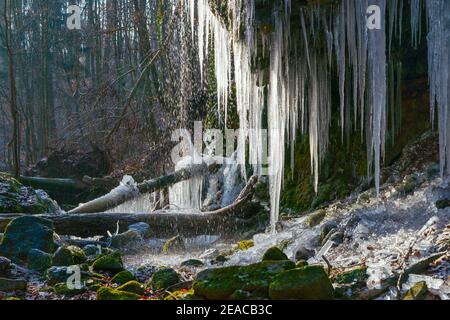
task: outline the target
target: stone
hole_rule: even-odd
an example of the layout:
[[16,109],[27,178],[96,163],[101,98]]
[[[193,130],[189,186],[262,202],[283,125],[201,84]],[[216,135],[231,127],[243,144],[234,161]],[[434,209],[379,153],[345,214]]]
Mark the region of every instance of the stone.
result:
[[53,287],[53,291],[55,294],[69,296],[73,296],[81,294],[85,292],[86,290],[87,289],[83,287],[78,289],[79,288],[69,288],[66,283],[58,283]]
[[262,261],[278,261],[289,260],[289,259],[284,252],[277,247],[271,247],[265,252],[262,258]]
[[140,234],[143,238],[147,238],[151,236],[150,231],[150,225],[146,223],[142,222],[134,224],[133,224],[127,227],[129,231],[134,231]]
[[307,266],[302,268],[290,270],[279,274],[270,285],[269,290],[269,295],[271,299],[278,300],[331,300],[334,296],[334,290],[331,282],[322,266]]
[[39,271],[44,271],[51,267],[53,262],[53,259],[51,254],[45,252],[38,249],[31,249],[28,255],[28,268],[32,270]]
[[235,293],[244,291],[249,293],[253,298],[260,298],[267,299],[269,286],[277,275],[287,270],[294,269],[296,265],[291,261],[288,260],[284,261],[265,261],[255,264],[247,266],[235,266],[204,270],[198,274],[194,282],[193,288],[196,296],[202,297],[211,300],[223,300],[230,299]]
[[253,247],[254,247],[254,241],[252,240],[246,240],[238,242],[237,246],[238,250],[240,250],[244,251],[249,249]]
[[5,230],[5,235],[0,245],[0,255],[4,256],[15,262],[25,261],[27,259],[29,251],[32,249],[38,249],[47,253],[53,253],[56,248],[53,236],[54,230],[53,223],[50,221],[42,218],[31,216],[24,216],[12,220],[7,226]]
[[304,260],[300,260],[296,262],[296,266],[297,268],[301,268],[307,266],[308,266],[308,262]]
[[154,266],[150,265],[140,265],[134,272],[134,274],[138,282],[145,283],[149,281],[149,280],[152,276],[157,270],[158,269]]
[[27,287],[27,283],[25,280],[21,279],[16,279],[0,278],[0,291],[6,292],[15,291],[26,291]]
[[133,280],[134,281],[130,281],[117,288],[117,290],[122,291],[134,293],[140,296],[144,295],[146,290],[145,291],[145,286],[138,282]]
[[307,261],[315,256],[315,252],[311,250],[310,250],[303,246],[300,246],[296,249],[295,254],[295,260],[298,261],[303,260]]
[[85,255],[91,257],[96,256],[101,254],[101,251],[102,249],[95,245],[91,244],[90,244],[83,247],[83,252],[84,250]]
[[185,261],[181,263],[181,267],[200,267],[204,266],[204,263],[202,261],[194,259],[190,259],[190,260]]
[[111,238],[111,247],[116,248],[120,248],[133,247],[139,245],[143,242],[143,236],[138,232],[133,230],[129,230],[125,232],[117,235],[113,235]]
[[424,300],[426,297],[428,293],[428,289],[427,285],[425,281],[424,281],[416,283],[410,290],[408,290],[403,299],[404,300]]
[[325,219],[326,215],[326,211],[322,209],[320,210],[319,210],[310,214],[305,221],[305,225],[310,228],[312,228],[318,225]]
[[84,263],[87,259],[85,253],[81,248],[74,246],[63,246],[58,248],[53,257],[53,266],[68,266],[80,264]]
[[11,260],[5,257],[0,257],[0,276],[3,276],[9,274],[10,270],[11,270],[12,266]]
[[170,268],[164,268],[155,272],[149,282],[147,286],[151,288],[152,290],[156,291],[163,290],[181,283],[181,279],[180,276],[174,269]]
[[93,266],[92,264],[94,270],[109,271],[118,273],[124,269],[122,259],[120,253],[116,252],[114,253],[109,255],[105,255],[100,257],[96,260],[94,261]]
[[202,254],[199,258],[201,259],[210,260],[214,259],[220,255],[220,254],[219,250],[215,248],[210,248],[212,249],[208,249],[203,253]]
[[96,297],[97,299],[98,300],[114,301],[118,300],[137,300],[141,297],[140,296],[134,293],[124,291],[120,291],[112,288],[106,287],[102,287],[98,289]]
[[183,237],[179,235],[176,236],[166,241],[164,245],[163,244],[162,253],[164,254],[168,254],[172,252],[182,251],[185,250],[185,242]]
[[88,271],[84,270],[79,266],[54,266],[50,268],[46,271],[46,280],[47,284],[52,286],[58,283],[66,283],[69,278],[77,272],[77,268],[79,270],[82,281],[90,279],[95,275]]
[[330,222],[326,223],[322,226],[319,239],[321,245],[324,245],[329,238],[329,235],[333,232],[337,230],[338,226],[335,222]]
[[136,280],[135,276],[129,271],[127,269],[116,274],[111,280],[111,282],[120,285],[122,285],[130,281]]
[[349,285],[352,289],[356,289],[363,288],[366,284],[369,277],[367,270],[368,270],[367,266],[360,266],[343,272],[338,274],[334,278],[334,283],[342,285]]

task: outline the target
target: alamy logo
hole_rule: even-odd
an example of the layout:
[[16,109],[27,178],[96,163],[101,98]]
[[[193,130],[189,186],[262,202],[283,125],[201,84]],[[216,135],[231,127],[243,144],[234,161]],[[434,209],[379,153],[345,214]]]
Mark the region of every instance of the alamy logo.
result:
[[377,5],[372,5],[367,8],[367,28],[370,30],[378,30],[382,29],[382,23],[381,8]]
[[68,29],[71,30],[81,30],[81,9],[79,6],[75,5],[69,5],[67,9],[66,13],[70,15],[67,19],[66,24]]

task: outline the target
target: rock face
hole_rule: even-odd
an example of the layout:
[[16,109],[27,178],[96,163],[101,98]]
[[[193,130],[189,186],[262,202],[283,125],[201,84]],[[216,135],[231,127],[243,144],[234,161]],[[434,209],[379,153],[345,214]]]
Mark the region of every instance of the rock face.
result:
[[194,283],[194,291],[196,296],[202,297],[211,300],[219,300],[236,298],[246,296],[249,298],[268,298],[268,291],[270,283],[274,280],[276,276],[285,271],[295,268],[295,264],[291,261],[264,261],[264,262],[242,267],[237,266],[205,270],[199,273]]
[[332,284],[322,266],[307,266],[302,268],[290,270],[279,274],[270,285],[269,292],[270,299],[281,300],[291,299],[302,300],[328,300],[333,299],[334,291]]
[[25,216],[12,220],[6,228],[4,237],[0,245],[0,255],[7,257],[14,261],[25,261],[31,249],[38,249],[47,253],[53,253],[56,247],[53,238],[53,233],[54,227],[51,221],[41,218],[30,216]]
[[35,190],[29,187],[26,187],[10,176],[0,172],[0,214],[5,213],[19,213],[32,214],[55,213],[60,211],[59,206],[52,200],[49,197],[43,190]]

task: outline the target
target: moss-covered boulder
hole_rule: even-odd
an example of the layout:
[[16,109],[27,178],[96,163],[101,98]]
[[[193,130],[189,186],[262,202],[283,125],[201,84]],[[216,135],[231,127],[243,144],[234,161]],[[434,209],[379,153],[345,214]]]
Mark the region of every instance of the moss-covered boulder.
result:
[[366,284],[369,277],[367,273],[367,266],[361,266],[343,272],[338,274],[334,277],[333,282],[340,285],[345,285],[349,286],[353,289],[358,289],[363,288]]
[[69,277],[76,275],[78,271],[82,282],[87,281],[91,279],[96,275],[92,273],[82,266],[75,265],[73,266],[54,266],[50,268],[46,271],[46,280],[47,284],[52,286],[58,283],[66,283]]
[[74,246],[62,246],[58,248],[53,257],[53,266],[68,266],[80,264],[84,263],[87,259],[85,253],[81,248]]
[[12,266],[11,260],[5,257],[1,257],[0,255],[0,276],[4,276],[8,274],[9,274],[10,271]]
[[117,290],[122,291],[134,293],[140,296],[144,295],[145,291],[145,286],[142,284],[136,281],[130,281],[117,288]]
[[6,227],[4,237],[0,245],[0,255],[7,257],[16,262],[26,260],[31,249],[38,249],[47,253],[53,253],[56,248],[53,238],[54,227],[52,222],[42,218],[31,216],[24,216],[12,220]]
[[291,261],[265,261],[259,263],[247,266],[236,266],[205,270],[199,273],[196,278],[193,287],[196,296],[202,297],[211,300],[216,300],[231,299],[236,292],[249,292],[249,297],[256,298],[268,298],[268,291],[270,283],[274,280],[276,276],[285,271],[295,268],[295,264]]
[[43,190],[35,190],[32,188],[23,186],[20,182],[13,178],[9,175],[4,173],[0,173],[0,214],[5,213],[19,213],[32,214],[55,213],[60,211],[59,206],[52,200],[49,197]]
[[111,282],[115,284],[122,285],[126,283],[131,281],[136,280],[135,276],[129,271],[127,269],[116,274],[111,280]]
[[121,255],[119,252],[114,252],[114,253],[107,255],[102,256],[95,260],[93,264],[92,265],[94,269],[95,270],[106,271],[118,273],[124,269],[122,260]]
[[277,247],[271,247],[265,252],[263,256],[262,261],[278,261],[289,260],[289,259],[285,253],[280,249]]
[[124,300],[137,300],[141,297],[139,295],[131,292],[123,291],[107,287],[102,287],[98,289],[97,294],[96,296],[97,300],[105,300],[109,301]]
[[163,290],[181,283],[181,280],[180,276],[174,269],[170,268],[164,268],[155,272],[152,276],[147,285],[149,287],[153,290],[156,291]]
[[38,249],[31,249],[28,255],[28,268],[32,270],[39,271],[44,271],[51,267],[53,262],[53,259],[51,254],[45,252]]
[[26,291],[27,287],[27,283],[25,280],[21,279],[16,279],[0,278],[0,291],[6,292],[15,291]]
[[187,260],[181,263],[181,267],[200,267],[204,266],[204,263],[202,261],[194,259],[189,259],[191,260]]
[[424,300],[426,297],[428,292],[428,288],[426,282],[422,281],[424,282],[419,282],[413,286],[410,290],[408,290],[403,299],[404,300]]
[[278,300],[278,299],[283,300],[291,299],[300,300],[328,300],[333,299],[334,294],[334,290],[331,282],[324,270],[322,266],[307,266],[302,268],[290,270],[279,274],[270,285],[269,290],[269,295],[271,299]]
[[86,290],[87,289],[83,287],[81,288],[69,288],[66,283],[59,283],[53,286],[53,292],[58,295],[71,296],[79,295],[80,294],[84,293]]
[[320,210],[319,210],[310,214],[305,221],[305,225],[310,228],[312,228],[318,225],[325,219],[326,215],[326,211],[322,209]]

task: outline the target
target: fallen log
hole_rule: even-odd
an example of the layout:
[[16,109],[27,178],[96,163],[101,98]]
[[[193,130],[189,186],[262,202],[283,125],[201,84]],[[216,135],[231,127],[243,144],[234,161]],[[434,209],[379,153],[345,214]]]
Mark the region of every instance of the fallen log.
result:
[[173,185],[179,182],[187,180],[193,177],[205,175],[208,172],[213,172],[219,168],[217,164],[208,165],[204,163],[198,165],[194,165],[188,168],[182,169],[170,174],[154,179],[143,182],[134,186],[124,185],[118,187],[107,194],[101,197],[84,204],[81,204],[76,208],[68,212],[74,214],[87,213],[93,213],[104,212],[135,198],[137,195],[142,194],[151,193]]
[[38,189],[50,190],[57,189],[72,190],[75,192],[85,191],[89,189],[89,186],[80,181],[73,179],[48,178],[39,177],[20,176],[20,182],[25,185]]
[[[131,224],[142,222],[149,224],[153,236],[163,238],[178,235],[182,235],[188,237],[208,234],[223,235],[227,235],[241,227],[245,224],[248,219],[258,211],[259,206],[251,201],[254,193],[254,188],[258,180],[256,177],[252,177],[235,202],[228,206],[215,211],[205,212],[179,213],[171,211],[158,211],[151,213],[90,213],[74,214],[52,215],[37,215],[52,221],[54,225],[56,233],[62,235],[68,235],[86,238],[100,235],[104,235],[109,231],[115,231],[118,223],[120,232],[126,231]],[[15,218],[22,216],[22,214],[2,214],[0,217],[0,232],[2,232],[8,223]]]

